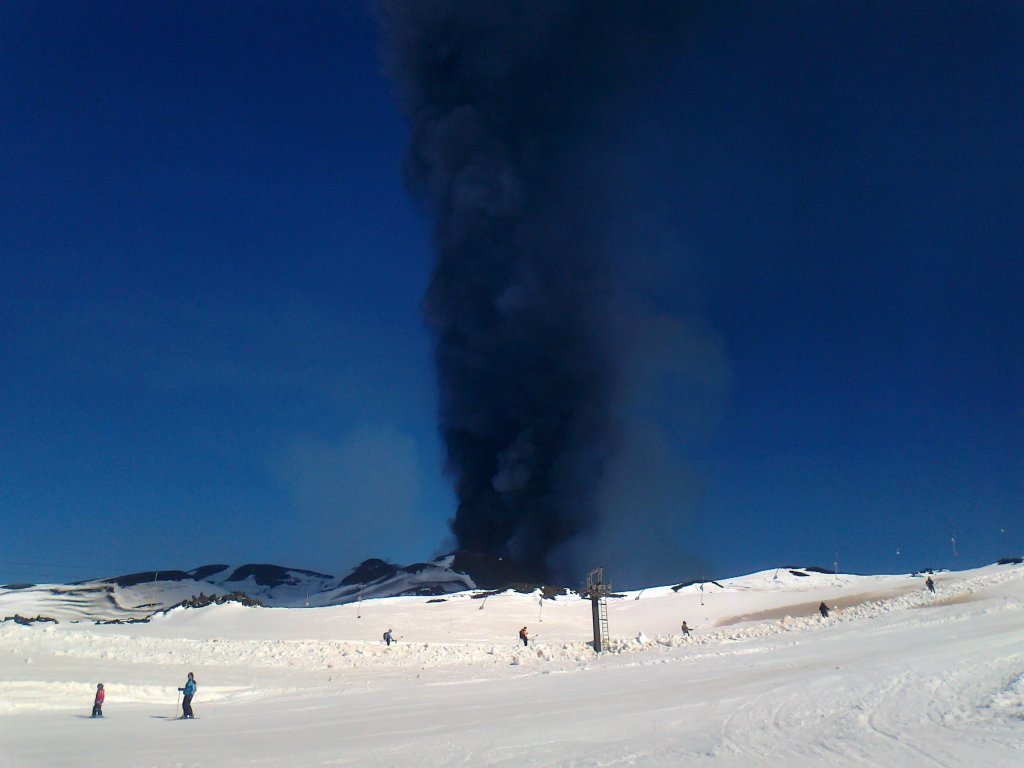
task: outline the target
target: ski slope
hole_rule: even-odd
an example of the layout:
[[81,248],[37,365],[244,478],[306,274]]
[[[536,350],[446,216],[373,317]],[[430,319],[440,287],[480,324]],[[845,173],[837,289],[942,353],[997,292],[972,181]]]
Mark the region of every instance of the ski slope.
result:
[[[175,610],[143,624],[0,623],[0,765],[7,766],[389,766],[966,766],[1024,766],[1024,566],[995,566],[934,576],[937,593],[928,593],[920,576],[858,576],[768,571],[706,585],[649,589],[609,600],[612,650],[596,656],[590,648],[590,604],[574,594],[541,601],[537,594],[463,592],[442,597],[396,597],[321,608],[248,608],[235,604]],[[196,721],[176,721],[178,690],[189,670],[197,674]],[[96,682],[104,682],[107,694],[102,722],[88,718]],[[4,616],[18,608],[16,591],[0,595]],[[524,624],[536,640],[524,649],[515,636]],[[838,609],[825,621],[816,612],[821,600]],[[389,627],[400,641],[388,648],[379,639]],[[684,618],[695,632],[687,639],[678,630]]]

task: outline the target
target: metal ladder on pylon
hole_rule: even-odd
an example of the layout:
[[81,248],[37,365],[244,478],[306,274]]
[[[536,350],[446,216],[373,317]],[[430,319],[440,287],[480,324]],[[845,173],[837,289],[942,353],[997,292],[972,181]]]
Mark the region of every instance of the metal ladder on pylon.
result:
[[608,613],[607,598],[605,595],[601,595],[598,600],[599,612],[599,623],[601,639],[601,649],[607,649],[610,636],[608,621]]
[[594,638],[593,645],[594,650],[599,653],[606,649],[610,636],[608,624],[608,615],[607,596],[610,592],[610,585],[603,582],[603,568],[597,568],[588,575],[585,590],[585,594],[590,598],[592,605],[592,617]]

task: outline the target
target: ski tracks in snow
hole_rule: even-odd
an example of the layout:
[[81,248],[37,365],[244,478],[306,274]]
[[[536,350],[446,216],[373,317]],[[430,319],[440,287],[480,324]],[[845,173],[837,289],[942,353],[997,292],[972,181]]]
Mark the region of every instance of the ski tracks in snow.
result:
[[[961,622],[951,642],[931,646],[914,621],[898,622],[887,631],[854,638],[857,627],[840,627],[834,643],[855,649],[831,671],[820,669],[827,660],[802,668],[788,666],[786,646],[777,647],[777,656],[759,656],[733,692],[738,698],[721,719],[719,747],[710,754],[715,765],[874,766],[887,765],[929,768],[975,768],[983,762],[990,768],[1011,768],[1024,764],[1024,657],[1020,649],[1021,633],[1010,631],[1020,612],[1004,615],[1007,632],[993,635],[990,627],[977,629],[968,616],[945,616],[942,623]],[[893,654],[893,649],[914,645],[903,654]],[[822,644],[822,652],[827,652],[831,637]]]

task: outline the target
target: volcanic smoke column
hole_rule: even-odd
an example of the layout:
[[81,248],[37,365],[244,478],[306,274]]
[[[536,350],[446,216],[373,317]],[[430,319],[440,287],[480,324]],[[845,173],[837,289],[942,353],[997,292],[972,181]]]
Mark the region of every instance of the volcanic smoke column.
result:
[[611,336],[617,309],[605,232],[611,191],[607,171],[611,148],[604,138],[621,118],[618,97],[649,76],[681,27],[681,3],[433,0],[426,2],[382,2],[378,7],[388,64],[413,131],[405,169],[411,190],[427,202],[435,219],[436,266],[424,301],[424,316],[436,339],[440,426],[459,503],[452,527],[460,548],[511,558],[531,578],[557,575],[566,565],[549,562],[553,551],[587,528],[596,489],[615,446],[613,413],[618,380]]

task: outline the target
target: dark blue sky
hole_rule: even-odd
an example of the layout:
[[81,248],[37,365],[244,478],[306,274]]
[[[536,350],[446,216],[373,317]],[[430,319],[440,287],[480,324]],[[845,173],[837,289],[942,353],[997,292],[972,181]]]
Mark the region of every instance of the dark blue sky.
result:
[[[418,312],[431,267],[430,223],[404,191],[400,168],[408,133],[378,59],[376,27],[358,3],[13,3],[0,10],[0,580],[61,580],[214,562],[268,561],[338,573],[373,555],[411,562],[440,552],[454,504],[437,439],[431,343]],[[791,562],[869,571],[974,565],[1022,552],[1024,525],[1024,13],[1019,4],[708,4],[700,6],[672,67],[641,96],[623,102],[612,154],[620,168],[618,228],[648,303],[700,331],[706,350],[662,381],[650,413],[689,467],[686,526],[669,533],[720,577]]]

